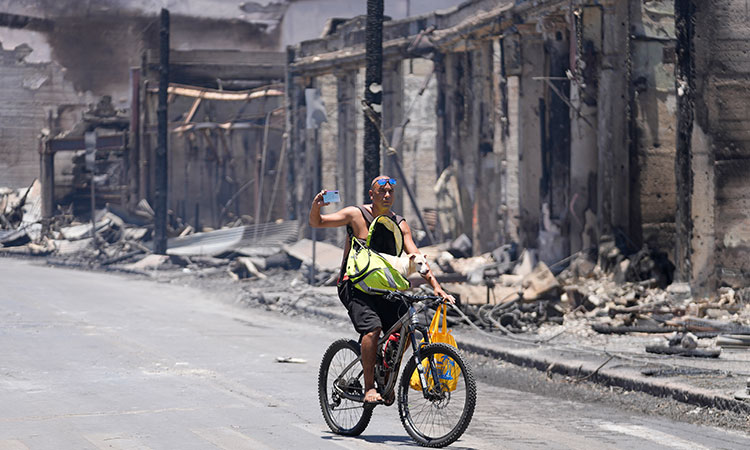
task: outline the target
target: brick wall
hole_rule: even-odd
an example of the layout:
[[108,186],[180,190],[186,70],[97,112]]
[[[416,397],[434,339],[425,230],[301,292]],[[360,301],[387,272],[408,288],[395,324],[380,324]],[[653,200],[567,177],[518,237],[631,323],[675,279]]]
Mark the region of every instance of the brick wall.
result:
[[25,63],[24,58],[31,48],[26,45],[21,45],[12,50],[0,48],[0,97],[3,103],[0,112],[0,185],[15,188],[28,186],[39,174],[39,138],[41,130],[48,126],[47,111],[53,111],[56,115],[58,105],[70,105],[73,109],[85,107],[86,96],[78,96],[71,84],[62,79],[64,74],[59,65],[52,63]]

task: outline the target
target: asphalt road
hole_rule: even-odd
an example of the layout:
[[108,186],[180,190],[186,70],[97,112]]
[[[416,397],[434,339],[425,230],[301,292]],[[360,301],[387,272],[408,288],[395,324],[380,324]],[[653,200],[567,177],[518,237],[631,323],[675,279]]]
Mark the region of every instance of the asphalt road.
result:
[[[318,410],[316,377],[319,359],[330,341],[353,334],[347,325],[334,329],[311,318],[287,317],[257,309],[243,308],[219,294],[124,276],[48,267],[29,261],[0,258],[0,449],[280,449],[377,448],[414,446],[399,423],[397,407],[379,407],[364,435],[358,438],[344,438],[329,433]],[[602,405],[564,401],[478,383],[478,408],[465,436],[451,448],[510,449],[552,448],[589,449],[629,448],[656,449],[750,448],[750,435],[636,415]],[[276,357],[303,358],[307,363],[278,363]]]

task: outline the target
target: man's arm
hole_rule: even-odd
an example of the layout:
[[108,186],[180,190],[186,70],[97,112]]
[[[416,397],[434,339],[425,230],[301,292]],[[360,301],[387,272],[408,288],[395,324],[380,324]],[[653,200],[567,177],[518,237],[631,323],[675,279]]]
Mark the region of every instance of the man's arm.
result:
[[321,214],[320,211],[321,207],[329,205],[330,204],[323,201],[323,194],[327,191],[323,190],[317,194],[313,200],[309,216],[309,225],[315,228],[329,228],[350,225],[355,212],[357,211],[357,208],[352,206],[344,208],[331,214]]
[[[432,287],[436,295],[448,300],[451,304],[455,303],[455,298],[444,291],[435,277],[428,265],[428,272],[422,276]],[[408,254],[417,253],[421,253],[413,240],[412,234],[408,224],[405,220],[400,223],[400,227],[403,233],[404,241],[404,249]]]

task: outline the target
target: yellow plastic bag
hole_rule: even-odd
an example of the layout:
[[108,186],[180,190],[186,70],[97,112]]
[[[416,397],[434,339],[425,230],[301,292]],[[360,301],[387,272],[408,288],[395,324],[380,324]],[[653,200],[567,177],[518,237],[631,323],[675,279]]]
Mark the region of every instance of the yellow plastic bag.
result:
[[[443,343],[457,348],[456,342],[450,331],[447,327],[447,308],[444,303],[437,310],[432,320],[428,331],[431,343]],[[435,354],[435,362],[438,372],[438,377],[441,383],[450,391],[454,391],[457,386],[460,370],[455,361],[447,355],[441,354]],[[421,390],[421,385],[418,370],[415,369],[410,380],[410,388],[417,390]],[[431,388],[434,382],[430,373],[427,359],[423,359],[421,364],[425,367],[428,386]]]

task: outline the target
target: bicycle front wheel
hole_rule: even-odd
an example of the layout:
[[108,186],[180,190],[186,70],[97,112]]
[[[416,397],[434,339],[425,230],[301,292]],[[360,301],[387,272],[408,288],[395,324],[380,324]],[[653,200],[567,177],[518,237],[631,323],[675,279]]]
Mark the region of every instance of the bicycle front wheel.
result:
[[318,379],[318,391],[321,410],[325,420],[331,430],[335,433],[350,436],[355,436],[361,434],[369,423],[373,410],[373,406],[348,399],[341,395],[341,391],[354,397],[364,397],[364,382],[362,374],[362,367],[360,362],[355,363],[347,371],[343,370],[360,356],[360,345],[351,340],[341,339],[332,343],[326,351],[321,362]]
[[400,380],[398,396],[399,414],[403,425],[407,432],[418,444],[428,447],[444,447],[454,442],[464,433],[472,418],[476,402],[476,383],[470,368],[466,365],[457,348],[445,344],[435,343],[423,347],[420,352],[428,385],[427,394],[410,387],[412,375],[416,370],[416,361],[411,357],[406,364]]

